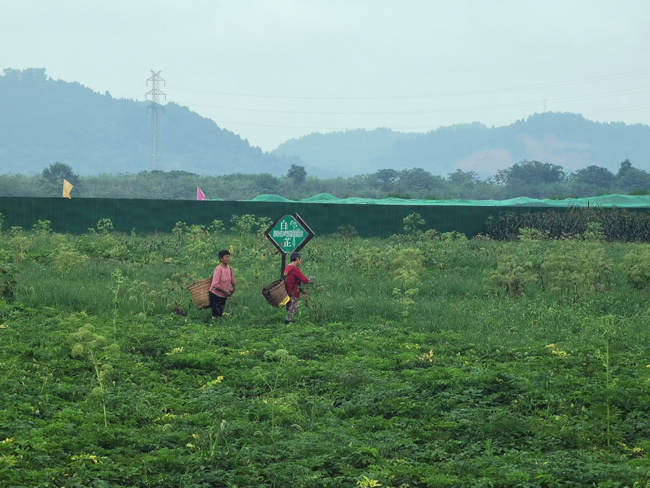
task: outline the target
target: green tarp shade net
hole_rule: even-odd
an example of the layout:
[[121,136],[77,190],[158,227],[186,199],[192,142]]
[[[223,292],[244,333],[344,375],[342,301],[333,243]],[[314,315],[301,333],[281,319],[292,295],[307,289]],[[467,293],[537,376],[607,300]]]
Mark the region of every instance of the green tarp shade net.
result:
[[0,197],[0,212],[3,216],[5,230],[16,225],[29,230],[38,220],[49,220],[56,232],[85,233],[102,218],[110,218],[116,230],[127,233],[132,229],[139,233],[170,232],[179,220],[189,224],[207,225],[217,218],[229,226],[234,215],[250,214],[274,220],[283,215],[298,213],[318,235],[334,233],[347,226],[353,226],[361,236],[389,236],[402,231],[404,217],[416,211],[426,222],[425,226],[442,232],[457,231],[470,236],[485,232],[489,217],[495,218],[505,213],[570,212],[574,209],[614,211],[619,208],[632,212],[650,212],[650,196],[611,195],[591,198],[564,200],[539,200],[522,198],[500,201],[382,199],[347,198],[341,199],[321,194],[299,201],[292,201],[276,195],[262,195],[248,201],[218,201],[82,198],[59,198]]
[[387,198],[379,199],[354,197],[346,198],[338,198],[326,193],[322,193],[300,200],[291,200],[279,195],[267,194],[260,195],[248,201],[259,202],[266,202],[348,204],[404,205],[412,206],[427,205],[450,206],[482,206],[517,207],[523,206],[528,207],[621,207],[650,208],[650,195],[621,195],[617,194],[580,198],[569,198],[560,200],[548,199],[537,199],[525,197],[520,197],[503,200],[434,200]]

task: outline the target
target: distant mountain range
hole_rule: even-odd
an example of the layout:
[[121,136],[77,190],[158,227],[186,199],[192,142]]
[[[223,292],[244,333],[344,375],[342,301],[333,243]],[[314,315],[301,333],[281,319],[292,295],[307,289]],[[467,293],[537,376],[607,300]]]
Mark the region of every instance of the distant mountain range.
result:
[[123,99],[114,99],[109,93],[101,94],[81,85],[48,78],[44,69],[10,70],[0,77],[0,173],[15,173],[32,174],[40,171],[54,161],[66,162],[80,175],[132,173],[150,169],[180,170],[207,175],[238,173],[259,173],[286,174],[291,162],[284,158],[263,152],[232,132],[221,128],[213,121],[174,103],[163,105],[160,119],[161,159],[155,169],[150,166],[149,103]]
[[383,128],[372,130],[354,130],[322,134],[316,133],[287,141],[270,153],[265,153],[234,133],[220,127],[213,121],[174,103],[164,105],[160,124],[161,140],[161,160],[156,168],[150,167],[148,103],[114,98],[108,93],[101,94],[79,84],[48,78],[44,69],[8,70],[0,78],[0,173],[37,173],[54,161],[65,162],[81,175],[131,173],[149,169],[178,170],[204,175],[239,173],[258,173],[285,174],[291,164],[304,165],[308,174],[323,177],[357,175],[387,168],[400,169],[419,167],[436,174],[445,175],[457,169],[473,170],[485,176],[523,160],[537,160],[561,165],[569,172],[595,163],[615,171],[623,159],[629,159],[636,167],[647,169],[650,164],[650,125],[592,122],[577,114],[561,113],[536,114],[507,126],[490,127],[477,123],[449,126],[426,133],[402,133]]
[[536,114],[507,126],[489,127],[479,123],[448,126],[423,134],[406,134],[385,129],[348,131],[324,134],[312,134],[283,143],[272,153],[284,156],[295,156],[314,166],[324,167],[347,174],[372,172],[383,168],[401,169],[419,167],[436,174],[445,175],[457,169],[473,170],[482,175],[488,175],[522,160],[536,160],[562,165],[568,172],[594,164],[615,171],[623,160],[628,159],[637,167],[647,169],[650,164],[650,125],[628,125],[621,123],[601,123],[590,121],[580,115],[568,113],[544,113]]

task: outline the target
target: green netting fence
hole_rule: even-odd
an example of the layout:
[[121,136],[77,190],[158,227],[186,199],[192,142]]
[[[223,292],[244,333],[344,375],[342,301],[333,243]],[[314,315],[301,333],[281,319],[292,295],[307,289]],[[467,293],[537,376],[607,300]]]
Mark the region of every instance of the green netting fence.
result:
[[485,232],[489,217],[497,217],[505,212],[520,214],[530,212],[543,212],[548,210],[569,211],[573,206],[610,207],[624,207],[634,212],[650,212],[650,197],[617,195],[580,200],[585,204],[579,205],[573,200],[535,200],[547,204],[531,203],[531,199],[517,199],[506,201],[433,201],[388,199],[379,200],[359,199],[332,199],[321,195],[300,201],[289,201],[281,197],[263,196],[247,201],[204,201],[129,199],[111,199],[0,197],[0,212],[4,217],[4,227],[19,226],[28,229],[39,220],[51,220],[53,230],[59,232],[84,233],[102,218],[111,218],[116,231],[128,232],[133,229],[138,233],[169,232],[179,220],[189,224],[208,224],[216,219],[229,223],[232,216],[248,214],[274,219],[285,213],[299,213],[318,235],[336,233],[341,226],[353,226],[361,236],[388,236],[402,231],[404,217],[416,211],[425,219],[427,228],[434,228],[440,232],[457,231],[470,236]]
[[514,207],[524,206],[529,207],[552,207],[556,208],[571,207],[607,207],[630,208],[650,208],[650,195],[629,195],[615,194],[581,198],[553,199],[538,199],[523,197],[501,200],[465,200],[461,199],[443,200],[426,200],[391,198],[377,199],[353,197],[347,198],[338,198],[328,193],[321,193],[305,199],[293,201],[279,195],[267,194],[257,196],[249,201],[260,202],[289,202],[312,203],[347,204],[397,205],[416,206],[437,206]]

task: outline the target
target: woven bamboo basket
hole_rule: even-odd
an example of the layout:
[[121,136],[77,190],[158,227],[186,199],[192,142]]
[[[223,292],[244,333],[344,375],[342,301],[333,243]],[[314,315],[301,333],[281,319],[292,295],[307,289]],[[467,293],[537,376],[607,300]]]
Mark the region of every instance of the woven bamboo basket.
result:
[[284,280],[276,280],[263,288],[262,293],[265,298],[270,305],[274,307],[281,307],[285,306],[289,299],[286,289]]
[[188,289],[192,296],[193,301],[197,308],[202,309],[210,307],[209,296],[209,291],[211,284],[212,278],[208,278],[203,280],[196,282],[189,286]]

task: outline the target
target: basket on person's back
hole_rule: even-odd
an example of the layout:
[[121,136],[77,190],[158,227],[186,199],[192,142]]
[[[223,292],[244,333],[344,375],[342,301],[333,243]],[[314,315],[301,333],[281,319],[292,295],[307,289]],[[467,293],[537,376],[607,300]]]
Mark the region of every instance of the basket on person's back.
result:
[[208,278],[194,283],[188,287],[195,305],[198,309],[202,309],[210,307],[209,292],[211,284],[212,278]]
[[272,282],[266,286],[262,289],[262,293],[265,298],[270,305],[274,307],[283,307],[289,302],[290,298],[286,291],[285,282],[283,279],[280,279]]

